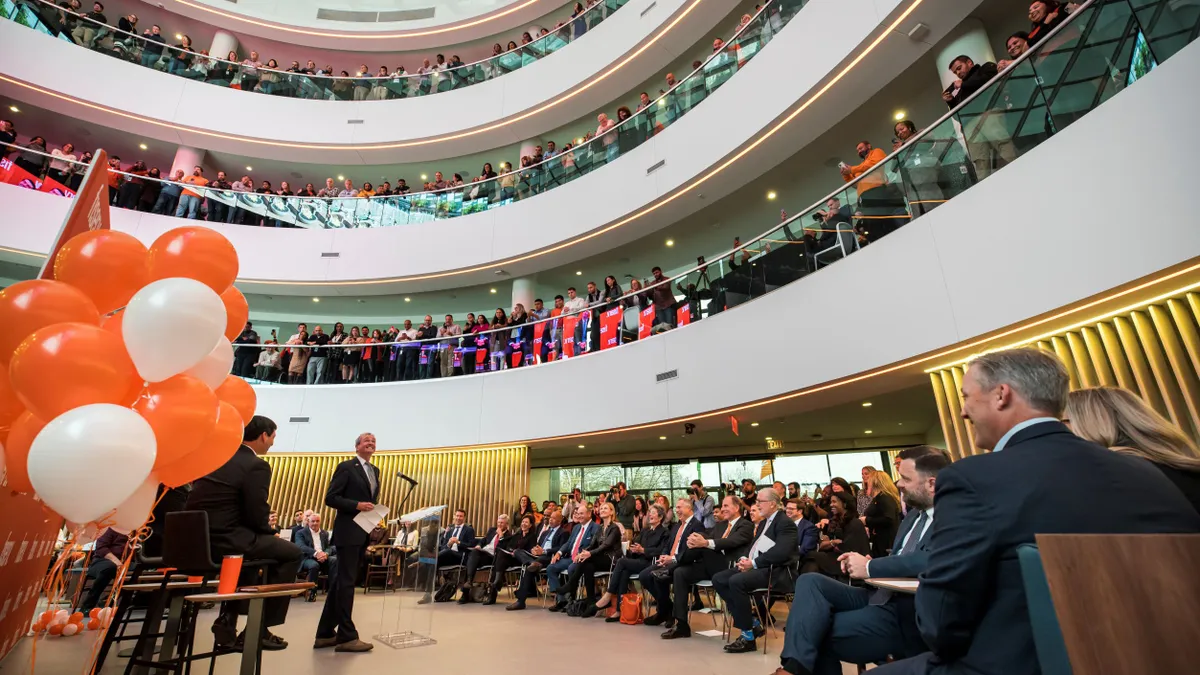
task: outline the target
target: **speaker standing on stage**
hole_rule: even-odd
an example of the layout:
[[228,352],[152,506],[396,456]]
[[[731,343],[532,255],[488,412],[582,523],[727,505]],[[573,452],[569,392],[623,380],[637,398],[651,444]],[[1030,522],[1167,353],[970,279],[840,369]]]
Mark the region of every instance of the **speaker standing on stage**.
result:
[[343,462],[336,467],[326,495],[325,504],[337,511],[331,539],[337,552],[338,570],[329,590],[318,626],[314,649],[333,647],[339,652],[366,652],[373,648],[372,644],[360,640],[352,619],[355,584],[360,558],[369,535],[354,520],[358,513],[373,510],[380,488],[380,472],[369,460],[375,451],[376,439],[372,433],[362,433],[355,441],[356,456]]

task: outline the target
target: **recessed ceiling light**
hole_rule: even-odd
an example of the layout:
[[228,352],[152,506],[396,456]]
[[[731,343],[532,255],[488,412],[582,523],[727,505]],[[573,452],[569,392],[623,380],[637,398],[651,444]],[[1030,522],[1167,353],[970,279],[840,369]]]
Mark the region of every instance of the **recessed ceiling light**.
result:
[[584,138],[580,137],[576,139],[575,140],[575,144],[578,145],[583,143],[583,139]]
[[15,105],[9,105],[9,110],[14,113],[18,113],[20,112],[19,108]]
[[769,191],[767,194],[767,198],[768,200],[772,200],[776,199],[777,195],[775,191]]
[[665,245],[668,247],[673,247],[675,242],[674,243],[673,239],[670,239],[666,240]]
[[866,434],[872,434],[873,432],[872,430],[868,429],[863,432]]
[[757,422],[751,423],[750,427],[755,427],[759,426],[759,423]]
[[315,297],[311,300],[316,303],[320,302],[320,298],[316,297]]
[[411,298],[409,297],[405,297],[404,300],[404,302],[410,302],[411,300]]
[[252,166],[247,166],[245,167],[247,171],[251,171],[253,170]]
[[668,438],[665,436],[660,436],[659,439],[661,440],[665,440]]
[[141,150],[147,150],[148,148],[147,144],[143,143],[138,145]]
[[874,404],[873,403],[868,401],[862,403],[862,407],[867,408],[865,407],[870,407]]
[[493,288],[491,288],[490,291],[490,293],[494,294],[497,293],[497,289]]
[[577,446],[580,450],[581,449],[585,448],[585,445],[581,444]]
[[336,178],[340,181],[344,181],[345,179],[346,178],[342,175],[340,175]]
[[421,174],[420,179],[423,180],[423,181],[428,179],[428,178],[427,174]]
[[577,270],[575,274],[577,275],[575,276],[582,276],[582,272],[581,270]]
[[764,439],[768,441],[773,440],[773,438],[769,436]]
[[894,119],[897,121],[902,121],[907,117],[906,112],[901,110],[894,113]]
[[177,34],[179,33],[175,34],[175,38],[178,40],[182,40],[183,36],[182,34]]

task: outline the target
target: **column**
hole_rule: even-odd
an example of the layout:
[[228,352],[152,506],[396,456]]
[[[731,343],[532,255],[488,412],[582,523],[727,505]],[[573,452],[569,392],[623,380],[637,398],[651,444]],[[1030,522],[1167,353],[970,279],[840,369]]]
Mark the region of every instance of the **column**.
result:
[[[176,170],[182,170],[185,176],[191,174],[194,167],[198,165],[203,166],[206,158],[206,151],[181,145],[177,150],[171,166],[170,174],[163,177],[173,176]],[[214,176],[205,176],[211,179]]]
[[977,64],[996,61],[995,54],[983,25],[978,19],[967,18],[943,40],[945,46],[939,50],[935,58],[935,63],[943,90],[957,79],[949,69],[950,62],[960,55],[968,56]]
[[510,307],[505,310],[509,310],[518,303],[522,304],[525,308],[527,312],[532,310],[536,292],[535,285],[535,277],[514,278],[512,284],[512,302]]
[[239,42],[235,36],[225,31],[218,30],[215,34],[209,50],[209,55],[215,58],[226,59],[230,51],[237,51],[239,47]]

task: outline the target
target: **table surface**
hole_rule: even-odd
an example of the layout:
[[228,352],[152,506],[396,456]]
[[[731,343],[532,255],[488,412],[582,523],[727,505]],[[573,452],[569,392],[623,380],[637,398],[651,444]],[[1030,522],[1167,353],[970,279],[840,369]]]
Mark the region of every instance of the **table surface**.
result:
[[[160,580],[159,582],[141,583],[127,583],[122,586],[122,591],[154,591],[164,587]],[[202,582],[173,581],[166,584],[166,589],[170,590],[201,587]]]
[[919,586],[919,581],[914,578],[872,578],[864,580],[869,584],[876,587],[903,593],[915,594]]
[[291,597],[300,595],[315,587],[313,583],[301,583],[289,588],[278,590],[255,592],[238,592],[226,594],[214,593],[201,594],[186,596],[185,600],[192,602],[218,602],[259,598]]

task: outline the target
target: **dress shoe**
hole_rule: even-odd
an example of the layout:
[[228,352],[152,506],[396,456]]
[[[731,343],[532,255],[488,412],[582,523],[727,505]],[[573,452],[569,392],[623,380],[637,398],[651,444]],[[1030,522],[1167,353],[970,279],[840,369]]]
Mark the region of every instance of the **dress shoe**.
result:
[[568,602],[566,600],[557,601],[548,611],[557,613],[560,612],[564,612],[567,606]]
[[643,623],[648,626],[656,626],[664,624],[668,618],[656,613],[646,618]]
[[704,609],[704,605],[699,598],[694,598],[690,607],[690,611],[696,612],[700,611]]
[[757,651],[757,644],[755,639],[747,640],[743,637],[739,636],[735,641],[724,646],[725,653],[750,653]]
[[613,615],[615,616],[606,617],[605,620],[606,623],[615,623],[620,622],[620,615]]
[[308,592],[306,598],[306,602],[312,603],[316,601],[317,596],[317,592],[315,588]]
[[677,622],[676,625],[661,634],[660,638],[667,640],[682,638],[690,638],[692,634],[689,626],[681,622]]
[[506,611],[517,611],[526,609],[525,601],[518,600],[505,607]]
[[766,630],[762,625],[755,625],[752,627],[752,631],[755,637],[756,638],[765,636]]
[[429,604],[433,601],[431,595],[427,594],[417,601],[417,604],[422,605]]
[[527,572],[536,574],[542,569],[542,565],[537,562],[532,562],[526,567]]
[[337,638],[336,637],[320,638],[321,637],[315,638],[313,646],[314,649],[322,649],[337,646]]
[[588,605],[580,615],[581,618],[590,618],[594,617],[598,614],[599,610],[594,603]]
[[336,645],[335,652],[351,652],[358,653],[371,651],[373,648],[373,644],[359,640],[354,640]]
[[229,616],[221,615],[214,622],[211,629],[214,636],[214,646],[219,647],[232,647],[237,639],[236,620]]
[[[263,651],[276,651],[286,649],[288,644],[285,640],[268,632],[260,641],[260,646]],[[237,635],[236,639],[231,648],[240,652],[244,650],[245,636],[244,631]]]

